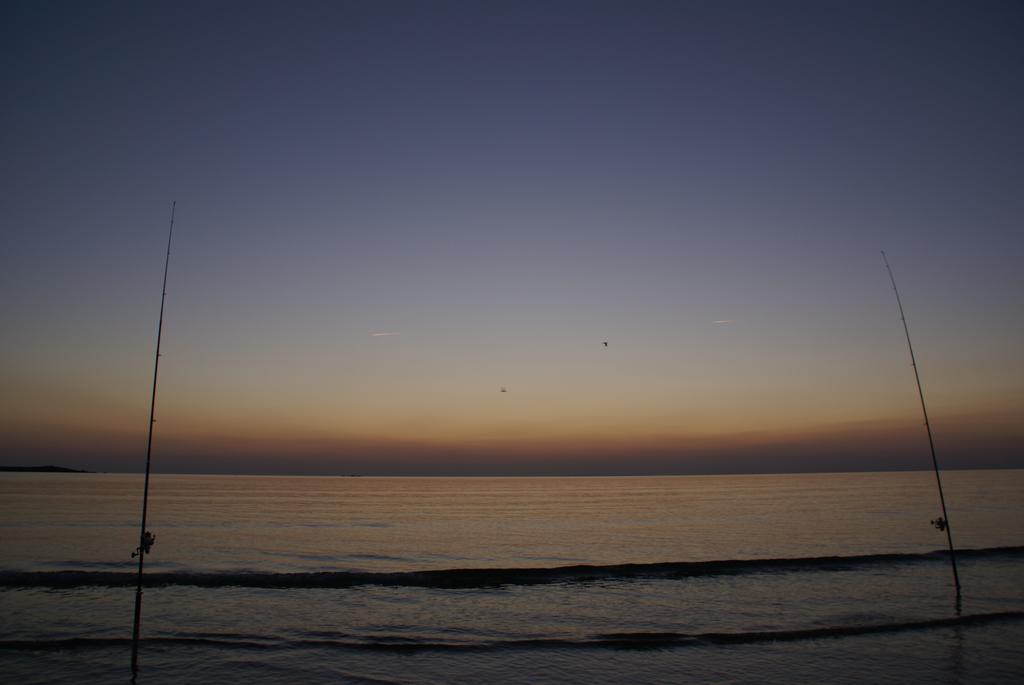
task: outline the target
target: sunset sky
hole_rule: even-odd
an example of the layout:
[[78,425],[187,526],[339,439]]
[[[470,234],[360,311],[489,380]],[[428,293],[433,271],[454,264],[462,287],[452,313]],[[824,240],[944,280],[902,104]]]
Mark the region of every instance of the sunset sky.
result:
[[1024,4],[1017,2],[547,2],[4,2],[0,9],[3,87],[0,216],[0,465],[44,464],[110,471],[143,470],[162,270],[172,201],[177,201],[158,391],[153,467],[156,472],[434,474],[635,474],[931,468],[904,332],[880,251],[886,250],[903,297],[942,464],[951,467],[1024,466],[1024,39]]

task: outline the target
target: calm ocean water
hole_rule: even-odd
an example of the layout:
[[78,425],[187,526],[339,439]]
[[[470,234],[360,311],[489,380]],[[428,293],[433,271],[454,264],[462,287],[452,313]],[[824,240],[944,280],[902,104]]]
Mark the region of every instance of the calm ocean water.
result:
[[[1024,471],[959,471],[943,474],[965,594],[957,607],[944,536],[928,524],[940,514],[933,473],[618,478],[343,478],[156,475],[151,484],[150,525],[157,542],[147,559],[140,683],[465,683],[860,682],[998,683],[1024,680]],[[134,580],[131,552],[137,544],[142,481],[137,475],[0,473],[0,669],[9,683],[115,682],[128,679]]]

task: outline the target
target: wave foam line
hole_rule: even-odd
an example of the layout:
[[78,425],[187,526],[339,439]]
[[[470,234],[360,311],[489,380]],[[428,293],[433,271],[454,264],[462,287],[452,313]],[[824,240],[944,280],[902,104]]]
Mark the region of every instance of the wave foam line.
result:
[[[648,633],[644,632],[603,634],[581,639],[545,638],[454,643],[418,641],[407,637],[395,640],[351,639],[346,640],[316,639],[295,640],[255,639],[251,636],[236,638],[228,634],[222,635],[144,638],[142,642],[152,645],[187,646],[245,650],[344,649],[366,651],[408,652],[431,651],[491,651],[515,649],[569,649],[578,648],[657,649],[697,646],[731,645],[830,639],[868,635],[983,625],[1024,620],[1024,612],[1010,611],[892,623],[768,631],[725,633]],[[0,640],[0,650],[25,651],[62,651],[124,647],[132,641],[127,638],[70,638],[47,640]]]
[[595,643],[600,645],[627,648],[680,646],[689,643],[724,645],[837,638],[886,633],[927,630],[955,626],[983,625],[991,623],[1024,620],[1024,612],[1010,611],[942,618],[879,624],[821,627],[817,628],[733,633],[704,633],[691,635],[679,633],[634,633],[600,635]]
[[[368,572],[346,571],[275,573],[247,572],[152,572],[143,577],[146,587],[176,586],[265,588],[270,589],[336,589],[367,585],[453,589],[636,578],[677,578],[759,573],[838,571],[879,564],[914,564],[946,560],[949,551],[939,550],[926,553],[900,553],[868,555],[682,562],[634,563],[611,565],[576,565],[559,567],[452,569],[401,572]],[[135,572],[89,571],[69,571],[0,571],[0,588],[27,588],[42,587],[60,589],[91,586],[114,587],[134,586],[137,578]],[[961,558],[1024,557],[1024,547],[999,547],[984,549],[966,549],[956,551]]]

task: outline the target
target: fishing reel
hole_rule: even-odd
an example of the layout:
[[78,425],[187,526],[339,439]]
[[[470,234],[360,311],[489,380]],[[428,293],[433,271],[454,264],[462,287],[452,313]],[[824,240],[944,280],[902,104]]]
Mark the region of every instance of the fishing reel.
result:
[[142,537],[141,545],[130,555],[133,559],[143,553],[148,554],[151,550],[151,548],[155,542],[155,535],[146,530]]
[[931,525],[935,528],[940,531],[945,531],[948,526],[946,519],[940,516],[939,518],[930,521]]

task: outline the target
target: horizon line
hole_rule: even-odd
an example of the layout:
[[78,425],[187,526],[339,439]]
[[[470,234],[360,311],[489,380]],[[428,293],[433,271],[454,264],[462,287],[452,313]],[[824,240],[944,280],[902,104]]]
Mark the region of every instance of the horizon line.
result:
[[[152,476],[235,476],[258,477],[309,477],[332,478],[658,478],[736,476],[835,475],[932,472],[931,467],[913,468],[894,467],[889,469],[880,469],[817,471],[789,470],[771,471],[713,471],[689,473],[604,473],[530,474],[485,474],[463,473],[415,474],[411,473],[377,474],[324,472],[310,473],[280,473],[223,471],[198,472],[184,471],[154,472]],[[85,469],[49,470],[55,465],[29,466],[14,466],[0,465],[0,474],[23,473],[62,475],[111,475],[140,476],[145,475],[145,471],[97,471]],[[943,467],[942,471],[989,471],[1024,470],[1021,466],[954,467]]]

